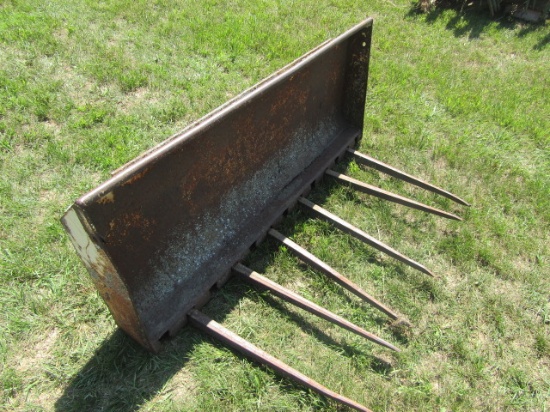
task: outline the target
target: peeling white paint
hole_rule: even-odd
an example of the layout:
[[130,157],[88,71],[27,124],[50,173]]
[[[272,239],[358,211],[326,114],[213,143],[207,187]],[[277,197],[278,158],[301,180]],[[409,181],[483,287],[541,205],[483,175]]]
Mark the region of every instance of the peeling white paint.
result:
[[98,248],[90,238],[75,210],[71,207],[67,212],[63,218],[63,220],[68,230],[68,233],[73,244],[76,250],[88,269],[92,267],[103,266],[103,262],[100,262],[100,257]]

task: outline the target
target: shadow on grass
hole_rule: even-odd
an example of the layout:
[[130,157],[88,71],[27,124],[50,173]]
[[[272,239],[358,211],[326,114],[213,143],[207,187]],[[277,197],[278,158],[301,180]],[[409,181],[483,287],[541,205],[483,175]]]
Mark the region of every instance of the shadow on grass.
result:
[[461,3],[452,3],[448,1],[438,1],[435,6],[428,11],[424,13],[419,10],[416,2],[411,4],[411,7],[406,16],[409,17],[421,15],[425,15],[425,22],[429,24],[433,24],[438,20],[442,18],[447,18],[447,11],[451,11],[455,13],[448,21],[446,25],[446,29],[453,32],[456,37],[462,37],[466,36],[471,40],[480,38],[483,32],[490,26],[499,30],[514,30],[519,28],[518,37],[523,37],[532,32],[541,32],[541,39],[532,48],[536,50],[541,50],[549,44],[550,40],[545,23],[530,23],[519,20],[513,17],[509,14],[501,13],[497,16],[491,18],[488,8],[482,4],[478,1],[472,4],[465,1]]
[[[161,393],[167,382],[186,365],[196,346],[213,340],[206,335],[190,327],[184,327],[177,336],[164,342],[162,351],[158,354],[149,354],[119,329],[105,340],[85,366],[73,377],[64,393],[55,404],[55,411],[78,411],[111,410],[130,412],[138,410],[142,405]],[[372,371],[386,376],[393,367],[386,361],[347,344],[336,341],[294,310],[290,310],[277,299],[267,295],[266,300],[273,307],[287,314],[288,318],[305,331],[327,346],[337,351],[343,351],[349,357],[361,356],[369,359]],[[221,289],[215,292],[206,309],[220,323],[237,305],[251,288],[234,277]],[[274,251],[280,246],[273,240],[266,240],[245,260],[261,273],[274,262]],[[281,225],[284,233],[291,236],[310,218],[309,214],[297,208],[295,212],[289,213]],[[312,196],[316,202],[322,203],[330,193],[336,184],[330,181],[316,187]],[[378,265],[400,265],[396,263],[383,263],[376,260],[374,254],[364,254],[365,260]],[[390,327],[389,329],[397,341],[407,344],[408,338]],[[380,324],[388,323],[388,319],[377,314],[375,321]],[[304,390],[292,385],[281,385],[289,390]],[[339,294],[343,300],[350,301],[350,297],[342,291]],[[350,201],[358,201],[351,195]],[[246,358],[237,353],[240,358]]]
[[[55,411],[110,411],[131,412],[139,410],[144,404],[162,392],[167,382],[187,364],[195,347],[205,342],[221,347],[224,345],[189,326],[183,328],[175,338],[167,340],[159,354],[152,354],[144,350],[121,330],[117,329],[109,338],[105,340],[85,366],[72,378],[70,384],[55,405]],[[361,355],[369,360],[375,373],[386,374],[391,366],[384,360],[346,344],[337,341],[309,322],[295,310],[287,308],[279,300],[268,295],[263,298],[273,307],[282,312],[301,329],[315,337],[320,342],[336,351],[343,351],[349,357]],[[225,287],[215,293],[208,307],[208,313],[220,323],[224,318],[244,296],[249,287],[236,278],[232,278]],[[280,384],[284,390],[300,392],[304,389],[293,382],[286,382],[284,378],[276,378],[285,381]],[[243,355],[233,351],[236,356],[246,359]],[[260,364],[263,369],[270,370]]]
[[[286,313],[287,318],[297,325],[301,329],[305,332],[311,335],[328,347],[338,352],[342,351],[349,357],[360,356],[369,358],[371,361],[380,360],[380,359],[373,355],[364,352],[348,344],[339,342],[311,323],[296,310],[287,308],[278,300],[270,296],[263,298],[274,308],[281,312]],[[377,344],[371,343],[374,347]],[[369,342],[367,339],[365,342]]]
[[85,366],[74,376],[64,393],[57,401],[55,405],[55,411],[100,411],[107,410],[127,412],[138,410],[142,404],[159,392],[170,378],[186,365],[188,358],[188,354],[192,351],[193,347],[200,339],[185,330],[159,354],[155,355],[147,352],[131,339],[122,330],[117,329],[109,338],[105,340]]
[[542,50],[550,44],[550,29],[545,36],[540,39],[534,47],[535,50]]

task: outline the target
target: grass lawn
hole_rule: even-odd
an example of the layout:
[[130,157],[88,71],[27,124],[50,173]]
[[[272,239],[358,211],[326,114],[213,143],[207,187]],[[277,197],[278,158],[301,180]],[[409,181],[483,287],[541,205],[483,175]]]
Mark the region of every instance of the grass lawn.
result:
[[341,167],[349,175],[462,216],[465,222],[450,221],[373,198],[326,180],[309,197],[432,270],[439,277],[432,279],[386,257],[297,208],[280,229],[412,322],[412,329],[396,328],[382,315],[303,264],[273,242],[264,242],[246,261],[247,265],[402,348],[396,354],[281,302],[275,297],[232,279],[203,310],[216,320],[319,382],[375,410],[534,410],[550,410],[550,40],[549,26],[528,26],[505,18],[490,20],[487,14],[437,10],[425,15],[416,14],[409,0],[305,0],[69,1],[3,0],[0,9],[0,409],[23,411],[275,411],[323,411],[343,408],[243,358],[188,326],[157,355],[148,354],[118,330],[58,221],[67,206],[108,177],[110,172],[330,37],[334,37],[366,17],[374,16],[374,34],[362,151],[445,188],[472,203],[470,209],[350,162]]

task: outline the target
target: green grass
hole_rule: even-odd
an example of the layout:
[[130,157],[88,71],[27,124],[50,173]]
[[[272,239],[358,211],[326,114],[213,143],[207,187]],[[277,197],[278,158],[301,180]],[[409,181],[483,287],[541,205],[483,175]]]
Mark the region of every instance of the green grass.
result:
[[469,209],[351,163],[340,167],[355,177],[463,216],[465,222],[452,222],[372,198],[326,181],[311,194],[312,199],[433,270],[439,277],[432,280],[372,250],[298,209],[289,215],[280,229],[412,322],[410,331],[394,327],[381,315],[268,241],[246,260],[251,267],[401,347],[401,354],[393,354],[232,279],[203,310],[218,321],[321,383],[376,410],[548,410],[550,406],[550,89],[550,46],[547,26],[525,26],[507,19],[493,21],[485,16],[438,9],[424,16],[410,12],[414,5],[405,1],[205,1],[46,2],[2,1],[0,16],[0,409],[25,411],[46,410],[147,411],[342,410],[339,406],[242,358],[199,332],[187,327],[157,355],[147,354],[117,329],[62,229],[58,219],[72,201],[108,177],[110,172],[328,38],[337,35],[369,15],[375,18],[365,130],[361,150],[454,192],[473,203]]

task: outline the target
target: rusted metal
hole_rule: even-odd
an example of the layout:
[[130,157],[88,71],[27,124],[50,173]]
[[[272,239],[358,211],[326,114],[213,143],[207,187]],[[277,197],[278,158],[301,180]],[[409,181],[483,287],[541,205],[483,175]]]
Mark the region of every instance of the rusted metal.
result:
[[268,290],[272,293],[280,298],[313,314],[367,339],[373,342],[398,352],[401,351],[390,343],[337,315],[306,299],[294,292],[261,275],[240,263],[239,263],[232,268],[241,278],[255,286]]
[[362,133],[372,25],[372,19],[368,19],[347,32],[313,50],[148,152],[118,170],[109,180],[76,201],[62,220],[76,248],[119,326],[144,346],[153,351],[159,350],[161,337],[173,334],[185,324],[188,311],[202,301],[212,287],[225,279],[230,270],[306,190],[350,147],[356,144]]
[[457,196],[445,190],[406,173],[400,170],[353,149],[349,148],[348,153],[352,155],[357,162],[367,166],[404,181],[445,197],[455,202],[466,206],[470,206],[469,203]]
[[[196,309],[208,301],[212,288],[222,285],[233,272],[280,297],[389,349],[400,351],[395,346],[254,272],[238,262],[269,233],[287,246],[293,253],[393,319],[399,316],[326,264],[271,228],[297,201],[346,232],[402,262],[433,277],[428,269],[311,202],[304,197],[325,174],[330,167],[349,152],[360,162],[464,204],[462,199],[352,150],[362,136],[373,19],[367,19],[340,36],[321,45],[152,149],[115,171],[110,179],[75,201],[61,219],[71,240],[118,325],[135,340],[151,351],[159,351],[161,338],[174,335],[187,321],[255,360],[269,366],[281,374],[349,407],[368,412],[365,407],[324,387],[224,328]],[[436,209],[362,184],[361,190],[435,213]],[[460,219],[443,211],[436,211],[439,215]],[[348,178],[347,183],[359,186]]]
[[196,309],[192,309],[189,313],[189,319],[194,326],[224,343],[228,346],[240,352],[256,362],[268,366],[279,374],[296,382],[320,394],[358,411],[367,412],[372,412],[368,408],[348,398],[334,392],[306,376],[242,338],[208,317]]
[[382,242],[372,237],[363,231],[354,226],[303,197],[299,197],[299,203],[305,206],[316,215],[330,222],[343,231],[351,235],[384,253],[405,264],[433,277],[434,277],[433,273],[419,263],[403,255]]
[[339,182],[348,184],[357,190],[383,199],[419,210],[454,220],[462,221],[462,218],[450,213],[424,204],[402,196],[393,193],[363,182],[332,170],[328,169],[325,174],[334,178]]
[[357,285],[330,266],[273,228],[267,233],[284,245],[294,254],[299,258],[332,279],[352,293],[379,310],[384,313],[392,319],[396,321],[399,317],[395,312],[370,295]]

